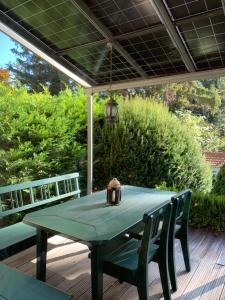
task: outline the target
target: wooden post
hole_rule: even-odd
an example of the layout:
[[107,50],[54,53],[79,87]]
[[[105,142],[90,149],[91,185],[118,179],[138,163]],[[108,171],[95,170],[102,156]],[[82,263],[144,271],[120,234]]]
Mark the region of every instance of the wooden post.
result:
[[91,194],[92,193],[93,175],[93,100],[92,91],[91,93],[89,89],[88,92],[86,91],[88,98],[88,155],[87,174],[87,194]]

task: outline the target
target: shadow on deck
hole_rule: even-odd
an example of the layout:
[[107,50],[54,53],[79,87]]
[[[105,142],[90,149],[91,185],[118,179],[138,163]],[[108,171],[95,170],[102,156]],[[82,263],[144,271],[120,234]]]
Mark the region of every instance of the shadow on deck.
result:
[[[185,272],[181,250],[179,243],[176,244],[176,255],[178,279],[178,291],[172,294],[172,300],[190,300],[194,299],[203,300],[225,300],[225,233],[220,233],[216,234],[202,230],[190,229],[190,248],[192,268],[190,273]],[[91,290],[90,261],[87,256],[89,252],[88,248],[80,243],[76,243],[72,241],[59,236],[55,236],[49,239],[48,248],[47,281],[48,283],[73,295],[73,299],[91,299]],[[115,279],[106,275],[104,277],[104,299],[111,299],[130,300],[138,299],[136,288],[126,283],[121,284]],[[23,272],[32,276],[35,276],[36,269],[35,264],[36,247],[34,246],[26,250],[3,261],[5,263],[12,267],[17,268]],[[151,263],[149,270],[150,285],[149,288],[150,299],[153,300],[163,299],[157,264]]]

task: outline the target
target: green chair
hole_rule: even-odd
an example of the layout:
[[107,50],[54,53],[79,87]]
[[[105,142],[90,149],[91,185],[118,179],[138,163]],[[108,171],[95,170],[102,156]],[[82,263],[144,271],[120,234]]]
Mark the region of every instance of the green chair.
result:
[[[103,272],[118,279],[123,282],[123,280],[133,285],[137,286],[138,293],[141,300],[149,299],[148,282],[148,264],[152,261],[158,263],[163,291],[164,297],[165,300],[170,300],[171,298],[169,282],[168,263],[168,240],[172,203],[167,204],[162,206],[155,210],[144,214],[143,218],[144,230],[141,240],[133,239],[129,239],[115,250],[104,255],[103,260]],[[158,244],[154,243],[159,240]]]
[[180,240],[186,269],[187,273],[191,270],[190,261],[189,249],[188,244],[188,226],[189,214],[191,202],[191,197],[192,193],[190,189],[187,189],[177,194],[171,198],[173,205],[171,220],[170,227],[169,237],[168,250],[168,254],[169,252],[168,258],[169,272],[172,290],[175,291],[177,290],[176,272],[174,254],[174,240],[175,238]]

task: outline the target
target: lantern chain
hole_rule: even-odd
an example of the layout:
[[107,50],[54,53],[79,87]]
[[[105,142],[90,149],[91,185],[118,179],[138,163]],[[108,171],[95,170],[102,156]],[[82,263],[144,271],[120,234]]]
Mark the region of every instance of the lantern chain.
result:
[[109,56],[110,72],[109,77],[110,85],[109,90],[111,95],[112,91],[111,92],[112,84],[112,49],[113,51],[112,47],[112,43],[109,42],[107,45],[109,49],[110,53],[109,52]]

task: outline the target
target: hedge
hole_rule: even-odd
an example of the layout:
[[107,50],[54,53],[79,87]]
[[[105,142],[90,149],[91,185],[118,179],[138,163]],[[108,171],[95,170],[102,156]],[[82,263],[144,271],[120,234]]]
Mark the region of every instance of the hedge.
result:
[[114,127],[108,125],[96,124],[95,133],[95,143],[94,156],[95,160],[94,169],[94,188],[99,189],[104,188],[109,180],[113,177],[117,177],[123,184],[127,184],[150,187],[166,182],[167,186],[173,186],[179,189],[189,187],[195,190],[205,191],[210,191],[211,187],[212,177],[211,171],[209,166],[205,161],[200,147],[195,141],[189,131],[173,114],[169,112],[167,107],[153,101],[144,101],[142,98],[130,101],[120,101],[119,106],[119,117]]
[[[82,88],[77,88],[76,92],[66,89],[57,96],[51,96],[47,88],[43,93],[29,93],[24,87],[18,88],[0,83],[0,164],[1,168],[0,177],[0,186],[10,184],[42,178],[77,171],[83,175],[81,181],[82,189],[85,193],[86,183],[86,166],[87,132],[87,97]],[[94,112],[96,118],[103,110],[103,103],[94,101]]]
[[[200,228],[205,228],[211,230],[221,231],[225,231],[225,195],[218,195],[211,193],[194,192],[192,194],[192,199],[190,212],[189,225]],[[165,182],[155,188],[163,190],[173,191],[177,193],[181,191],[174,187],[168,187]]]
[[194,192],[192,198],[192,204],[190,214],[190,224],[197,227],[206,228],[213,230],[221,231],[225,231],[225,195],[217,195],[209,193],[204,194],[199,192]]
[[224,195],[225,195],[225,165],[223,165],[220,169],[220,170],[215,180],[214,187],[213,186],[213,191],[215,194]]

